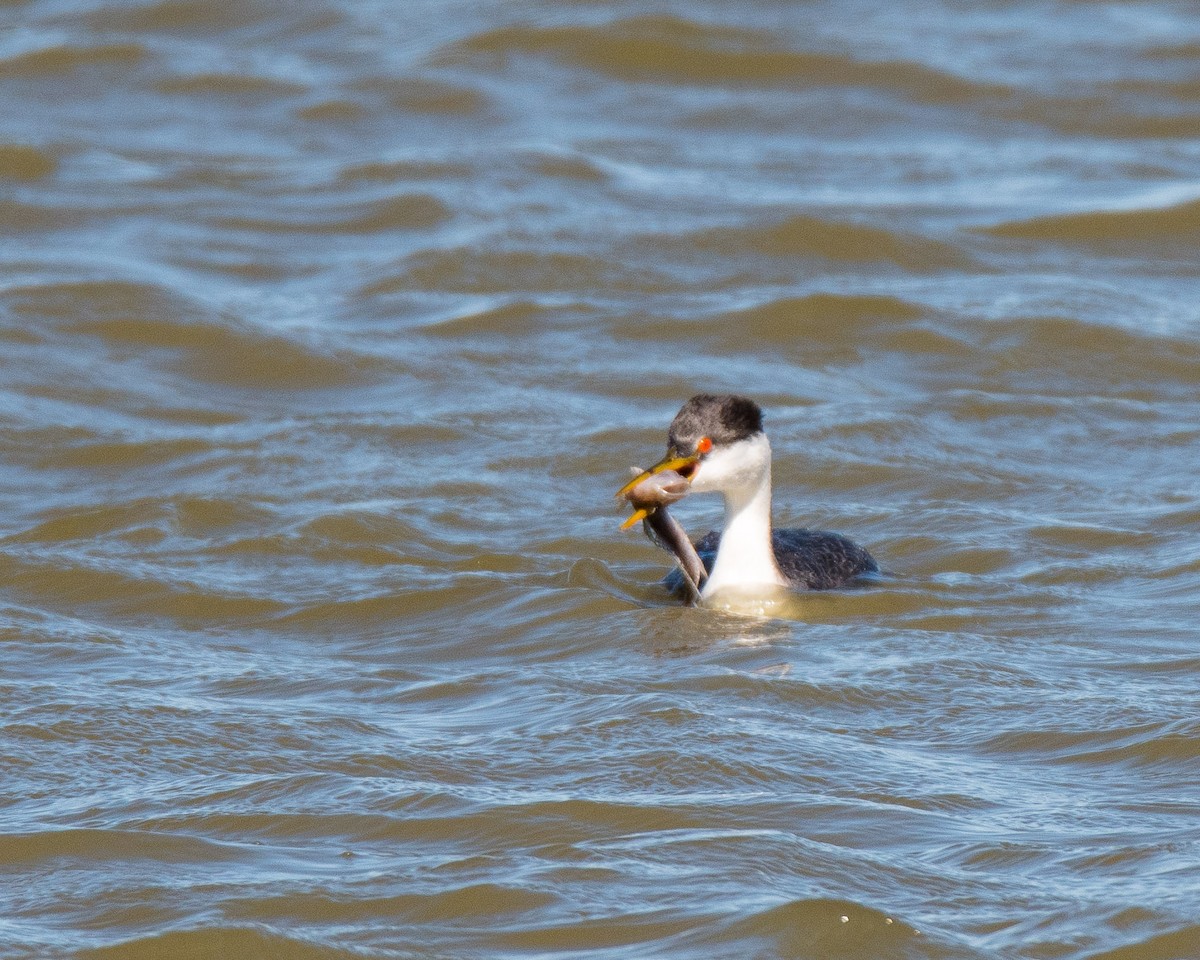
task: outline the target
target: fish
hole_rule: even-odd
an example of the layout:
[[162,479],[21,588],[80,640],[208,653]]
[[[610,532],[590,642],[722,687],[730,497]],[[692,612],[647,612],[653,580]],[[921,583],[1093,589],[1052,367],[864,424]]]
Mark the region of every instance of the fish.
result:
[[668,511],[668,506],[684,498],[688,494],[689,479],[670,468],[647,472],[635,467],[630,469],[635,478],[618,492],[617,496],[626,499],[634,508],[634,512],[622,525],[622,529],[628,529],[641,519],[645,534],[657,546],[673,555],[681,572],[692,603],[699,602],[701,588],[707,577],[707,571],[690,538],[682,526]]

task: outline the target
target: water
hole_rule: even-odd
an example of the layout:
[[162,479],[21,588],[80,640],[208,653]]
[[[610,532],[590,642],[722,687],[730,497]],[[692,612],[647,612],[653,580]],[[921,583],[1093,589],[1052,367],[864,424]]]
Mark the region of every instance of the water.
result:
[[[0,7],[0,879],[0,956],[18,958],[894,958],[1175,960],[1200,956],[1200,722],[1196,719],[1199,462],[1200,20],[1175,3],[952,3],[482,2],[220,4],[198,0],[11,0]],[[630,466],[655,460],[677,406],[698,390],[748,392],[763,404],[774,446],[778,519],[842,532],[867,545],[893,575],[869,589],[799,597],[788,616],[761,621],[678,607],[658,587],[668,559],[620,523],[612,494]],[[697,498],[674,511],[697,536],[717,519],[718,505]]]

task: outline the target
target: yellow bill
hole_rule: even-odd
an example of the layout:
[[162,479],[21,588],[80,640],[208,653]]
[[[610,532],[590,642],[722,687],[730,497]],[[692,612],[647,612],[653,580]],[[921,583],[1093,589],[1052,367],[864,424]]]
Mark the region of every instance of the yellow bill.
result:
[[624,531],[629,529],[637,523],[649,516],[651,511],[645,508],[641,508],[636,510],[627,520],[622,523],[620,529]]
[[632,479],[614,494],[617,499],[623,498],[638,485],[653,475],[669,470],[680,470],[695,465],[699,460],[698,456],[668,456],[661,461]]
[[[617,499],[626,498],[641,484],[651,477],[669,471],[684,472],[685,479],[699,461],[699,456],[677,456],[669,455],[649,469],[642,472],[627,483],[616,493]],[[627,530],[654,513],[662,503],[645,500],[631,499],[631,503],[635,508],[634,512],[621,526],[621,530]]]

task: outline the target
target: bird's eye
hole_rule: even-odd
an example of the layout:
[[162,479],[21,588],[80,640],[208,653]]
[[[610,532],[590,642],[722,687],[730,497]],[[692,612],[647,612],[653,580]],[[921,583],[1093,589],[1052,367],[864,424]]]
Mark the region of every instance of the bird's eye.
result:
[[711,438],[707,437],[703,437],[696,443],[696,453],[701,454],[706,454],[711,451],[713,444]]

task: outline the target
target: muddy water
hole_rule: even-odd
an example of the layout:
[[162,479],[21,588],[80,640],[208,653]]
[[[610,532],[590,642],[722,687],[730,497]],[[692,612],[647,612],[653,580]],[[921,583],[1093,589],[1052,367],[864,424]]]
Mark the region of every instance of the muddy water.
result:
[[[587,2],[242,3],[9,0],[0,13],[0,952],[14,958],[784,957],[1170,960],[1200,956],[1200,723],[1197,719],[1200,387],[1200,21],[1186,4],[1128,3]],[[766,408],[780,521],[841,531],[867,545],[892,575],[870,589],[798,597],[786,616],[761,621],[678,607],[658,586],[668,559],[620,523],[611,491],[662,452],[666,423],[698,390],[749,392]],[[697,535],[717,521],[719,505],[696,497],[673,511]]]

